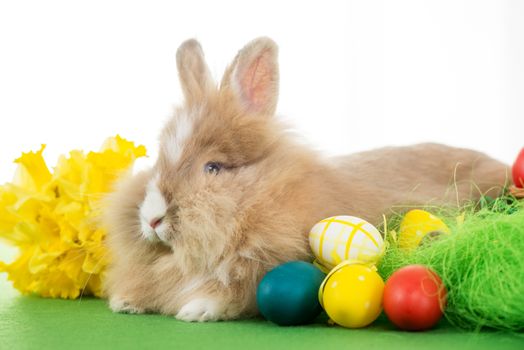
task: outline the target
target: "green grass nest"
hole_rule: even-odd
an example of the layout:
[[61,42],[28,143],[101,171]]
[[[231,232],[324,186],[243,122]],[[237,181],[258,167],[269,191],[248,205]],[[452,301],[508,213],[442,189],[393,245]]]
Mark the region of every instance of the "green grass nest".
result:
[[451,235],[444,235],[411,251],[399,249],[396,238],[402,215],[393,215],[384,225],[388,249],[379,266],[379,271],[386,280],[397,269],[410,264],[422,264],[431,268],[440,275],[448,290],[448,299],[445,316],[453,326],[465,329],[478,329],[489,328],[501,330],[520,331],[524,330],[524,203],[507,194],[495,200],[485,196],[477,203],[471,204],[461,209],[423,208],[440,217],[450,227]]

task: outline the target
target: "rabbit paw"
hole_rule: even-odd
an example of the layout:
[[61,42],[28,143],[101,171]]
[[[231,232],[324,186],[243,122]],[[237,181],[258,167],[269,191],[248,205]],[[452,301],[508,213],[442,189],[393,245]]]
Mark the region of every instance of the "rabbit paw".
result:
[[218,303],[214,300],[206,298],[198,298],[192,300],[183,306],[182,307],[175,317],[180,320],[188,322],[196,322],[215,321],[220,319],[222,313],[222,309]]
[[136,314],[140,314],[145,312],[145,309],[132,304],[126,300],[122,298],[116,297],[114,297],[110,299],[109,304],[110,308],[115,312],[123,313]]

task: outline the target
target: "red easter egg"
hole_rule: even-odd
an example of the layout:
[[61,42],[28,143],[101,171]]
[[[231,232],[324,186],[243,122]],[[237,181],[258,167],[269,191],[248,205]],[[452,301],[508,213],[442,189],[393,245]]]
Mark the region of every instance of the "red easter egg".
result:
[[514,164],[512,169],[513,181],[515,185],[516,186],[520,188],[524,188],[524,147],[519,154]]
[[447,291],[442,281],[437,274],[425,266],[419,265],[410,265],[400,269],[393,273],[387,281],[385,285],[383,297],[383,308],[389,320],[399,328],[404,330],[415,331],[430,329],[441,319],[446,302]]

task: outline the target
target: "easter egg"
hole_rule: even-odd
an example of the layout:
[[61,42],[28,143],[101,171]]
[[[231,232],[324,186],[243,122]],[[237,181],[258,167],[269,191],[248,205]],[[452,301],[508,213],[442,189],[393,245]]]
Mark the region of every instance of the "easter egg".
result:
[[512,168],[512,173],[513,181],[516,187],[523,188],[524,188],[524,147],[519,154]]
[[400,225],[399,240],[398,238],[399,247],[403,249],[413,249],[420,245],[422,241],[437,235],[450,233],[449,229],[443,221],[437,217],[426,211],[418,209],[414,209],[406,213]]
[[390,321],[399,328],[404,330],[417,331],[429,329],[436,325],[442,316],[446,301],[447,292],[443,283],[437,274],[425,266],[419,265],[409,265],[398,270],[392,274],[385,284],[383,304],[385,312]]
[[319,314],[322,310],[318,300],[318,290],[325,276],[319,269],[312,264],[301,261],[292,261],[278,266],[271,270],[264,276],[259,284],[256,295],[257,305],[260,312],[266,319],[282,326],[306,324],[312,322]]
[[323,220],[314,225],[309,234],[309,240],[310,246],[318,262],[328,269],[331,269],[343,261],[347,260],[365,263],[376,263],[380,258],[384,250],[384,242],[381,234],[375,227],[365,220],[351,216],[335,216]]
[[374,267],[357,263],[343,262],[332,270],[325,279],[319,291],[319,298],[324,309],[333,322],[344,327],[351,328],[362,328],[372,323],[380,314],[382,310],[382,299],[384,283]]

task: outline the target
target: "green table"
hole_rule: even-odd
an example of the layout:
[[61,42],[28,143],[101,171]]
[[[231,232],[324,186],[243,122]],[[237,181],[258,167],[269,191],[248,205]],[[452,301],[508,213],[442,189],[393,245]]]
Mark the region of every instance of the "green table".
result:
[[[524,349],[524,334],[508,334],[497,332],[468,333],[453,329],[443,321],[435,330],[421,333],[398,332],[382,317],[372,326],[365,329],[353,330],[327,326],[322,316],[316,324],[298,327],[280,327],[260,319],[234,322],[221,322],[200,324],[179,322],[173,318],[159,315],[133,315],[115,314],[110,311],[103,300],[88,298],[73,301],[21,296],[10,285],[3,274],[0,278],[0,349],[158,349],[245,349],[249,350],[264,349],[356,349],[360,350],[383,349]],[[0,246],[0,258],[7,253]]]

